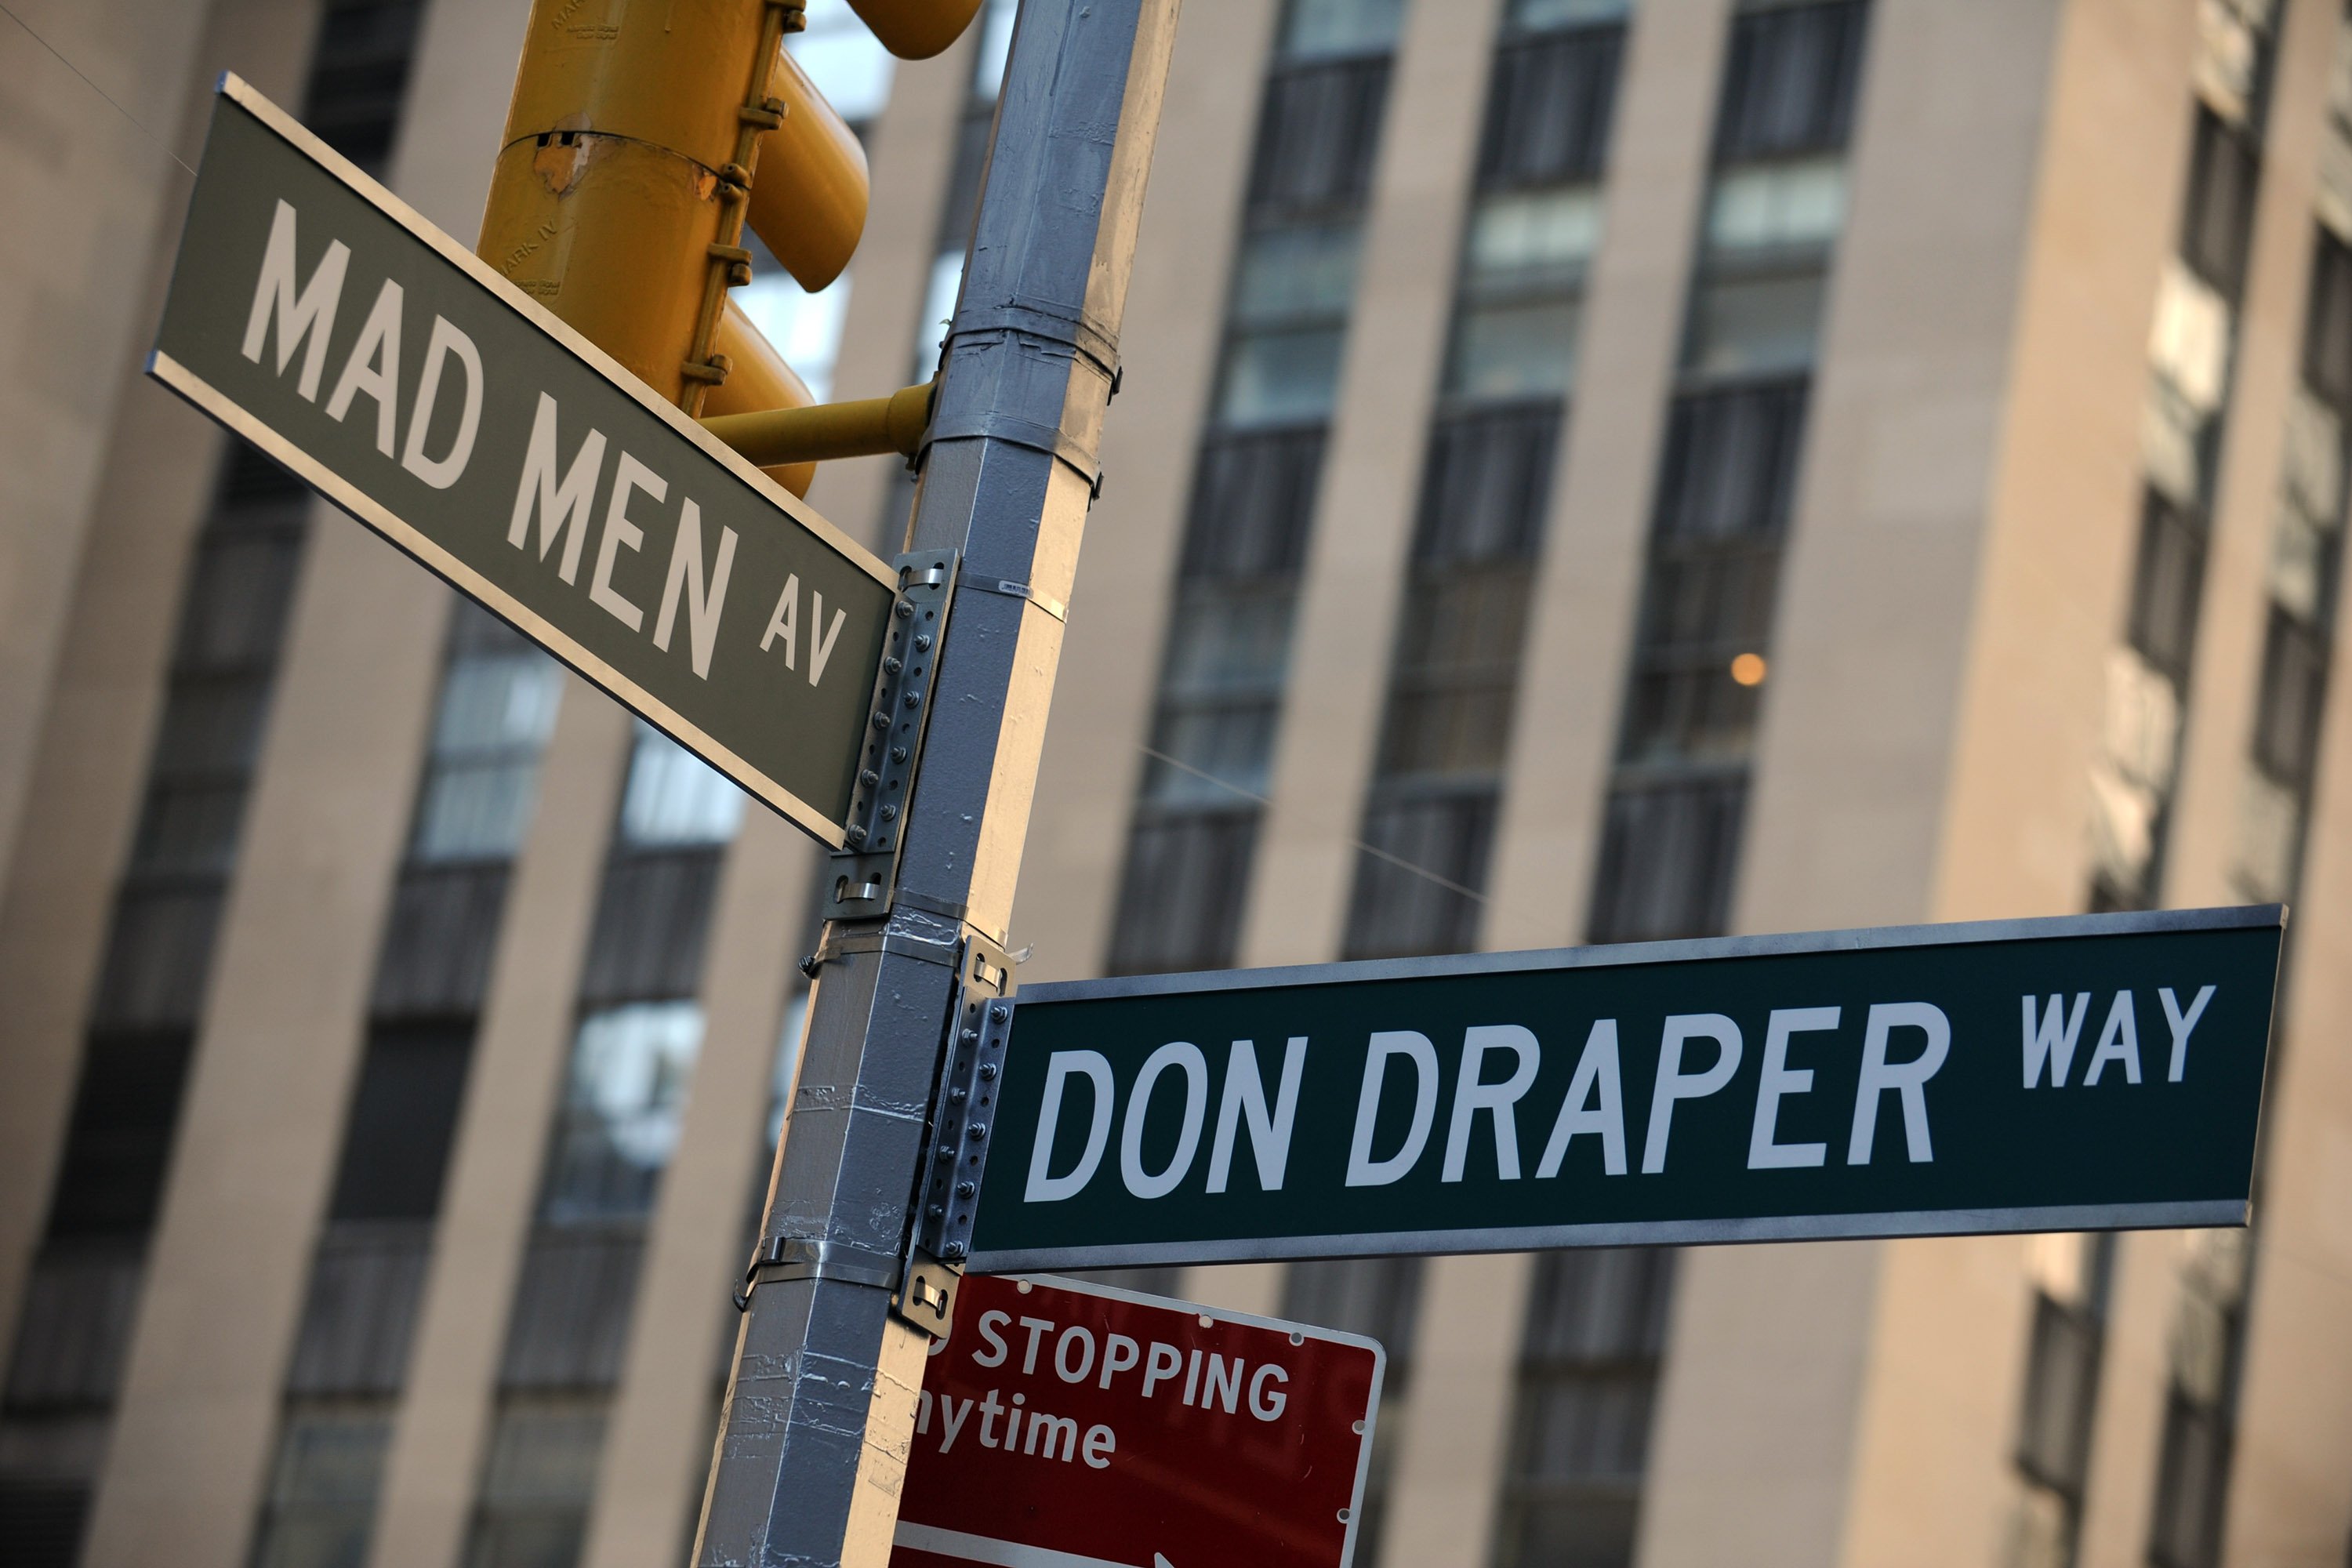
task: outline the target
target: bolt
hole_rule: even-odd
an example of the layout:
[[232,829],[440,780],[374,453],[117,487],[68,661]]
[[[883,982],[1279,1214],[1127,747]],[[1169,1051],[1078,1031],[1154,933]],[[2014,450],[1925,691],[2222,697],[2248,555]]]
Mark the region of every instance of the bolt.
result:
[[919,634],[915,639],[915,647],[919,652],[928,652],[933,645],[933,637],[929,634]]
[[999,1003],[991,1006],[991,1018],[1000,1024],[1009,1021],[1010,1008],[1006,1004]]
[[891,749],[890,755],[891,761],[895,763],[903,764],[908,762],[909,753],[907,748],[903,746],[896,746]]
[[950,1104],[961,1105],[968,1098],[968,1091],[960,1086],[951,1089],[950,1097]]
[[900,673],[903,668],[902,662],[897,657],[891,657],[885,659],[883,668],[887,674],[895,676]]
[[961,1198],[969,1200],[976,1195],[977,1186],[975,1183],[968,1180],[959,1183],[955,1188],[956,1195]]
[[894,804],[885,804],[880,807],[879,815],[885,822],[895,820],[898,814],[898,806]]
[[929,1206],[928,1211],[929,1216],[935,1219],[944,1218],[946,1211],[944,1205],[935,1204]]
[[873,715],[871,721],[873,727],[879,731],[887,731],[889,726],[890,719],[888,712],[883,710],[877,710]]
[[904,706],[910,710],[919,707],[920,698],[920,692],[908,691],[904,698]]
[[983,1062],[979,1068],[979,1076],[983,1080],[992,1080],[998,1075],[998,1068],[995,1062]]
[[821,967],[822,960],[816,952],[810,952],[800,961],[800,967],[803,973],[809,978],[814,978]]
[[862,845],[868,836],[866,828],[861,825],[852,825],[845,830],[845,839],[853,846]]
[[911,618],[915,609],[910,601],[901,599],[894,606],[896,616],[902,619]]
[[965,1243],[960,1240],[949,1240],[943,1248],[943,1255],[948,1261],[961,1260],[966,1254],[967,1248]]
[[986,1123],[976,1121],[970,1124],[967,1130],[967,1135],[971,1141],[978,1142],[986,1139],[988,1129]]
[[976,1043],[979,1037],[978,1031],[972,1028],[967,1028],[961,1031],[961,1039],[967,1044]]
[[953,1150],[943,1147],[938,1151],[935,1157],[938,1162],[943,1163],[952,1163],[956,1157]]
[[859,780],[862,784],[869,788],[878,785],[879,776],[877,773],[869,768],[861,771]]

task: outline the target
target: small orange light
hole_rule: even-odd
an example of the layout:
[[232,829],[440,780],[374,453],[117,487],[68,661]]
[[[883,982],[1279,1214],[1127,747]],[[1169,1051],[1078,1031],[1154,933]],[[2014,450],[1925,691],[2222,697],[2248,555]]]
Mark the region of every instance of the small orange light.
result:
[[1729,672],[1734,681],[1741,686],[1751,688],[1759,686],[1766,679],[1767,663],[1763,657],[1754,652],[1742,652],[1730,662]]

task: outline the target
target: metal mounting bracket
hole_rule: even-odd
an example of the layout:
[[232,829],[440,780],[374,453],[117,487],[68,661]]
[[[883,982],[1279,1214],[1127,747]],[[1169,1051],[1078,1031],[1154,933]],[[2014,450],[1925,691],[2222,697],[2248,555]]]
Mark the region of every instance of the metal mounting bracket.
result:
[[1002,946],[967,929],[950,1026],[931,1111],[929,1137],[918,1179],[907,1255],[895,1309],[900,1317],[940,1339],[952,1328],[955,1294],[970,1245],[1013,1014],[1013,961]]
[[823,918],[828,921],[872,920],[888,913],[894,895],[905,818],[931,709],[931,691],[953,595],[958,559],[954,551],[912,552],[897,558],[900,586],[872,702],[867,736],[852,799],[846,847],[831,855],[830,881]]

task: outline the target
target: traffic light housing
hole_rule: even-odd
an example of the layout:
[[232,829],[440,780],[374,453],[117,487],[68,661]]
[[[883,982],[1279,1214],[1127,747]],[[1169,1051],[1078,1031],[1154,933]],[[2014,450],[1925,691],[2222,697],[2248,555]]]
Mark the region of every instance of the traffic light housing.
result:
[[[806,386],[726,294],[751,278],[746,226],[804,289],[821,289],[842,273],[862,236],[869,195],[866,160],[856,138],[782,46],[803,26],[803,0],[534,0],[478,249],[483,258],[684,411],[742,431],[745,416],[762,416],[755,434],[768,473],[796,493],[805,493],[817,455],[911,450],[907,398],[870,400],[883,410],[863,423],[842,404],[808,426],[793,416],[814,403]],[[970,24],[981,0],[848,0],[885,47],[909,58],[939,54]]]

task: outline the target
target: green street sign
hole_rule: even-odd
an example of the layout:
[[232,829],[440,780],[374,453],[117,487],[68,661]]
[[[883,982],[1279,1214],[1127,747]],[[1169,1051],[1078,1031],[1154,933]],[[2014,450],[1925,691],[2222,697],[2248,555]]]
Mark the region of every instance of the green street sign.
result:
[[223,79],[149,373],[829,846],[843,846],[898,574],[750,466],[546,310],[233,76]]
[[981,1273],[1389,1253],[2242,1224],[2246,1213],[2284,913],[2277,906],[1847,931],[1025,986],[1014,1001],[971,1238],[969,1266]]

